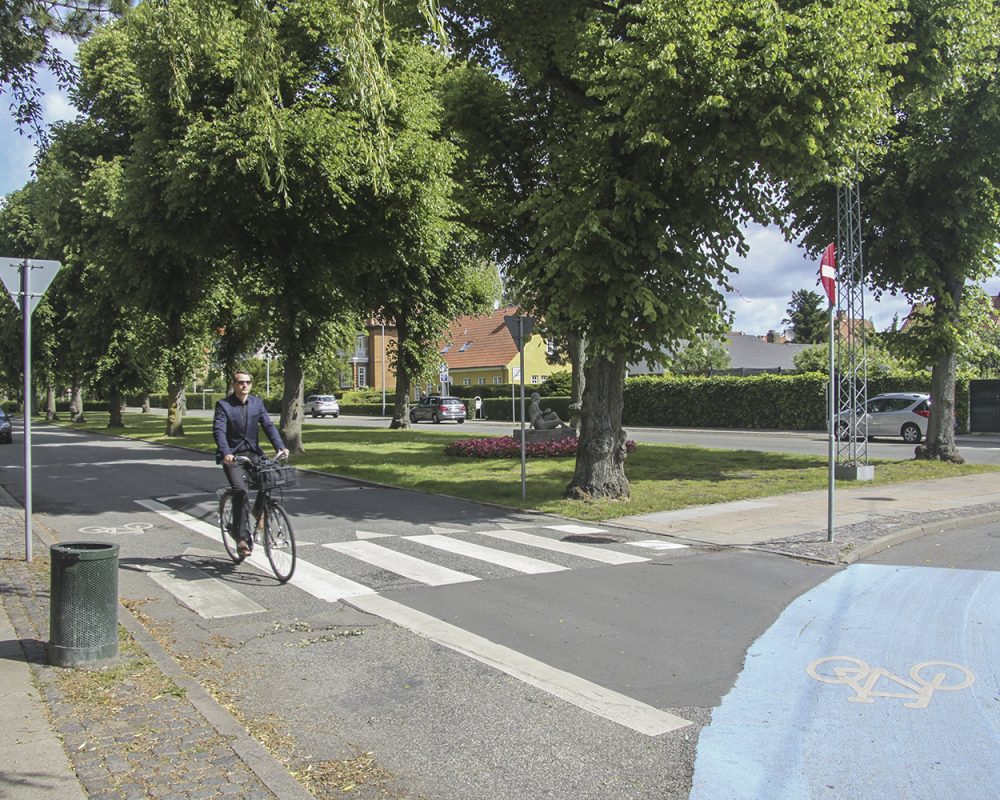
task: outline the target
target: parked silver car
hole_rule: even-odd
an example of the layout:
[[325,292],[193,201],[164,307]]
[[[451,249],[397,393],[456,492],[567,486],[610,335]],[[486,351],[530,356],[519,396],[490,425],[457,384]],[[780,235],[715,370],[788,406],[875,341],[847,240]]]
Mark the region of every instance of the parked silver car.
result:
[[444,420],[453,420],[460,424],[465,422],[467,410],[463,401],[457,397],[426,396],[420,400],[418,404],[411,407],[409,416],[411,423],[428,420],[435,423],[439,423]]
[[[917,444],[926,436],[931,406],[931,400],[929,394],[915,393],[885,393],[869,399],[864,413],[858,414],[855,436],[863,436],[867,425],[867,437],[901,437],[906,443]],[[849,415],[841,413],[836,416],[835,429],[838,439],[848,438],[850,425]]]
[[339,403],[334,395],[312,395],[307,398],[303,406],[303,414],[310,414],[313,418],[330,416],[337,418],[340,413]]

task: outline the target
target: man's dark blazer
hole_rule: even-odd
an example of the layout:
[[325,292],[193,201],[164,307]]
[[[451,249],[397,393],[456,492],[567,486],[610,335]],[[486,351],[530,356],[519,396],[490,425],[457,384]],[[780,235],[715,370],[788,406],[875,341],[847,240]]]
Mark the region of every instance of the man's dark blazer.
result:
[[213,435],[217,445],[216,462],[221,463],[225,455],[231,454],[250,453],[263,456],[263,451],[258,442],[259,427],[263,428],[265,433],[276,451],[284,449],[284,445],[278,431],[271,421],[261,398],[255,395],[249,395],[246,404],[241,404],[233,393],[216,403],[213,424]]

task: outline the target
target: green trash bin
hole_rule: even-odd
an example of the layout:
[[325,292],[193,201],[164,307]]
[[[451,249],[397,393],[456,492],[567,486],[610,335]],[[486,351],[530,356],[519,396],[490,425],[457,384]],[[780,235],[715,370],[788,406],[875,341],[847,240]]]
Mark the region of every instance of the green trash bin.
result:
[[50,665],[66,667],[99,667],[114,663],[118,657],[117,607],[118,599],[118,545],[93,542],[70,542],[50,546],[50,617],[48,655]]

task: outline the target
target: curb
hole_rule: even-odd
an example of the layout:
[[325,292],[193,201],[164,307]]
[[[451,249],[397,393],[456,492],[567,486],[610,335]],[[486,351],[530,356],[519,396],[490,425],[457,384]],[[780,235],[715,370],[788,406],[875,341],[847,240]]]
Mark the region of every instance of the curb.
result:
[[964,516],[958,516],[917,525],[906,528],[872,541],[852,552],[842,555],[838,563],[851,564],[899,544],[916,539],[922,536],[952,530],[970,524],[992,522],[1000,522],[1000,510],[986,513]]

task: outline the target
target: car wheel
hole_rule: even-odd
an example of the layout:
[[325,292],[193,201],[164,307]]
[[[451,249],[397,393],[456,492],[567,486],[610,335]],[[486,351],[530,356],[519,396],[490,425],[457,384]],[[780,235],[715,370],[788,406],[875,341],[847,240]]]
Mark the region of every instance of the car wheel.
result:
[[921,433],[919,427],[913,423],[906,423],[901,430],[901,435],[904,441],[910,444],[916,444],[920,442],[921,438]]
[[339,413],[336,413],[332,414],[332,417],[335,419],[339,417]]
[[440,420],[437,414],[433,414],[431,418],[432,423],[436,424],[440,424]]
[[311,415],[314,419],[318,417],[319,417],[319,415],[314,409],[311,413]]
[[409,417],[411,424],[416,424],[417,420],[416,416],[412,411],[409,415]]
[[838,424],[836,431],[836,438],[841,441],[845,441],[849,438],[848,433],[849,426],[847,422],[842,422]]
[[459,419],[457,420],[456,420],[458,424],[460,424],[464,423],[465,420],[463,419]]

